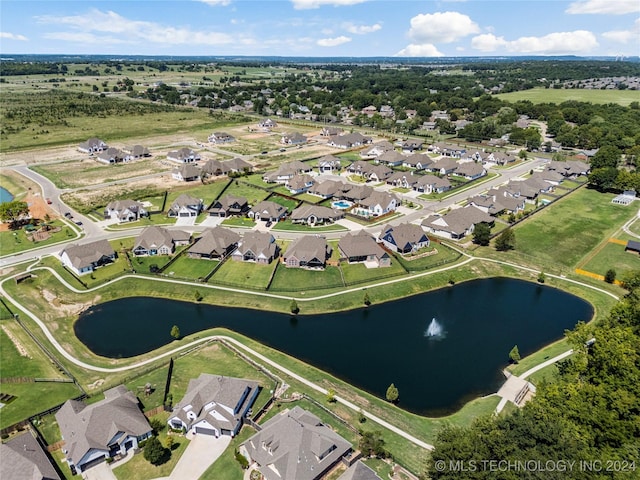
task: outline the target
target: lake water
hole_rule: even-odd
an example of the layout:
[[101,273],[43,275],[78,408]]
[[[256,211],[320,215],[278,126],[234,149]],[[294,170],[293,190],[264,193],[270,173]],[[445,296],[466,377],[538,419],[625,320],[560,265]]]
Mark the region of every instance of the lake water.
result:
[[[496,392],[504,380],[501,371],[508,363],[508,353],[516,343],[523,357],[562,337],[565,329],[570,329],[580,320],[589,321],[593,314],[591,305],[578,297],[550,287],[513,279],[496,278],[472,281],[396,301],[347,312],[297,317],[265,311],[221,307],[145,297],[126,298],[98,305],[86,311],[75,324],[75,334],[94,353],[108,357],[130,357],[153,350],[171,341],[170,332],[172,325],[178,325],[183,336],[213,327],[225,327],[303,360],[383,399],[387,388],[392,381],[399,390],[401,408],[423,415],[440,415],[454,411],[472,398]],[[433,337],[427,334],[439,331],[440,335]]]
[[0,203],[12,201],[14,197],[13,196],[9,191],[2,187],[0,187]]

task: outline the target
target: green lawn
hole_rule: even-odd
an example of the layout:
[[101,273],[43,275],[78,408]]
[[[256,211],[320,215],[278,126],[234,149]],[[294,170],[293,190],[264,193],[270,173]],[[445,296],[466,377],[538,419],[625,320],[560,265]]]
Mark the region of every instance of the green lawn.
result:
[[617,278],[621,278],[627,273],[633,270],[640,270],[640,257],[637,253],[625,252],[625,246],[616,243],[608,242],[604,246],[595,256],[591,258],[579,268],[604,276],[609,269],[613,269],[617,273]]
[[308,270],[297,268],[288,268],[280,263],[277,268],[273,281],[269,287],[269,291],[280,292],[294,292],[302,294],[307,291],[325,288],[344,287],[341,276],[339,267],[329,266],[324,270]]
[[130,254],[131,263],[136,271],[140,273],[150,273],[150,269],[151,265],[156,265],[159,269],[165,266],[172,258],[172,256],[159,255],[151,256],[137,256]]
[[405,258],[398,254],[395,255],[397,261],[408,271],[413,272],[425,270],[437,267],[456,260],[461,257],[459,253],[443,244],[432,243],[428,249],[430,251],[436,249],[438,253],[413,259],[410,257]]
[[535,88],[511,93],[497,94],[496,97],[509,102],[530,101],[535,104],[540,103],[555,103],[559,104],[566,101],[572,101],[587,102],[598,104],[616,103],[620,105],[627,106],[634,101],[640,101],[640,92],[629,90],[596,90],[574,89],[557,89]]
[[355,264],[341,263],[341,267],[346,285],[355,285],[363,283],[372,282],[379,279],[389,278],[405,274],[406,272],[398,261],[392,260],[391,266],[382,268],[367,268],[364,264],[358,263]]
[[520,262],[527,258],[539,264],[575,268],[587,254],[603,241],[610,237],[619,227],[636,212],[611,203],[612,194],[604,194],[588,188],[582,188],[559,200],[515,227],[516,245],[515,251],[501,257]]
[[291,211],[297,207],[299,202],[294,200],[291,200],[281,196],[277,195],[272,195],[268,200],[283,206],[289,210],[289,212]]
[[203,200],[204,206],[206,208],[218,197],[220,193],[229,184],[227,179],[222,180],[206,184],[202,184],[201,182],[192,182],[173,190],[168,194],[165,209],[166,212],[175,200],[178,197],[183,194],[187,194],[195,198]]
[[67,241],[76,236],[71,227],[59,220],[55,220],[50,224],[54,227],[61,227],[60,231],[52,234],[48,239],[40,241],[34,241],[30,240],[24,229],[20,229],[13,231],[4,231],[0,232],[0,256],[9,255],[41,247],[59,242]]
[[151,226],[166,225],[174,225],[177,219],[166,216],[166,214],[161,213],[159,214],[154,214],[136,221],[119,224],[114,224],[106,228],[109,230],[123,230],[137,228],[142,228]]
[[252,228],[256,225],[256,222],[246,217],[229,217],[222,221],[221,225],[229,227]]
[[16,321],[12,320],[4,320],[0,322],[0,354],[1,378],[19,377],[42,378],[65,378],[46,355]]
[[[142,454],[136,455],[126,463],[113,469],[114,475],[120,480],[129,480],[133,479],[140,480],[146,480],[169,476],[190,442],[182,435],[172,434],[173,442],[171,456],[167,462],[158,466],[154,466],[146,460]],[[168,432],[166,427],[158,435],[162,444],[166,446]],[[168,412],[164,412],[153,417],[160,419],[166,424],[169,414]]]
[[182,255],[163,272],[164,274],[178,278],[184,278],[194,280],[206,277],[216,266],[219,262],[214,260],[198,259]]
[[256,187],[248,183],[246,183],[244,178],[241,180],[236,180],[225,190],[224,195],[230,194],[246,198],[249,204],[253,205],[265,199],[269,194],[269,192]]
[[199,480],[243,480],[244,472],[235,458],[234,454],[236,449],[249,438],[257,432],[246,424],[231,442],[225,451],[204,473]]
[[637,219],[629,226],[629,230],[637,235],[640,235],[640,219]]
[[267,286],[274,268],[276,268],[277,260],[268,265],[262,265],[250,262],[246,262],[227,260],[216,272],[209,281],[213,284],[217,282],[247,288],[251,288],[259,290],[264,290]]

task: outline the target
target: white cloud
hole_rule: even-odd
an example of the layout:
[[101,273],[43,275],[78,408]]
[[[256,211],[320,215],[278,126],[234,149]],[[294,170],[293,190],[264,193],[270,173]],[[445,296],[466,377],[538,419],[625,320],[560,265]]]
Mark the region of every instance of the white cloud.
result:
[[411,44],[406,47],[395,54],[395,56],[404,57],[438,57],[445,56],[432,44]]
[[576,1],[570,4],[565,13],[574,14],[605,14],[620,15],[640,12],[640,1],[636,0],[586,0],[582,1]]
[[456,12],[437,12],[432,14],[420,14],[412,18],[410,22],[411,26],[408,34],[415,44],[446,43],[450,43],[455,41],[468,35],[480,32],[479,26],[466,15]]
[[474,37],[471,43],[473,48],[485,52],[491,52],[500,49],[504,49],[511,53],[530,54],[571,54],[586,53],[599,45],[593,32],[582,30],[578,30],[571,32],[559,32],[553,33],[540,37],[521,37],[512,41],[505,40],[504,37],[498,37],[492,34],[485,34]]
[[24,41],[28,41],[28,38],[25,36],[20,34],[16,34],[8,32],[0,32],[0,38],[13,40]]
[[360,35],[372,33],[381,30],[382,26],[379,22],[372,25],[357,25],[351,22],[347,22],[342,25],[348,33]]
[[370,0],[291,0],[294,8],[295,9],[299,10],[320,8],[322,6],[348,6],[363,3]]
[[199,0],[203,3],[207,4],[211,6],[226,6],[230,5],[231,1],[232,0]]
[[602,36],[610,40],[622,43],[627,43],[633,40],[637,42],[640,37],[640,17],[634,22],[634,26],[629,30],[620,30],[604,32]]
[[330,38],[320,39],[316,42],[318,46],[327,47],[333,47],[341,45],[350,42],[352,38],[345,36],[338,36],[340,37]]
[[44,38],[57,39],[66,39],[70,41],[84,42],[83,38],[92,38],[94,42],[115,43],[137,43],[141,41],[171,45],[189,44],[194,45],[219,45],[235,43],[247,43],[247,39],[233,37],[225,33],[192,30],[188,28],[167,26],[153,22],[133,20],[124,17],[113,11],[104,12],[97,9],[93,9],[86,14],[71,16],[40,16],[35,18],[40,24],[67,25],[78,31],[74,32],[55,32],[46,34]]

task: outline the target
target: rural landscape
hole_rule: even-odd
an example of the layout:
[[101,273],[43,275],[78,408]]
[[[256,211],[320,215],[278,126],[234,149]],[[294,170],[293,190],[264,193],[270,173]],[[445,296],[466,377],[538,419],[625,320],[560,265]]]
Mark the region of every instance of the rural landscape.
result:
[[640,458],[640,62],[570,58],[387,59],[358,61],[209,58],[14,55],[0,61],[0,428],[2,432],[2,478],[102,479],[303,480],[499,478],[638,479]]

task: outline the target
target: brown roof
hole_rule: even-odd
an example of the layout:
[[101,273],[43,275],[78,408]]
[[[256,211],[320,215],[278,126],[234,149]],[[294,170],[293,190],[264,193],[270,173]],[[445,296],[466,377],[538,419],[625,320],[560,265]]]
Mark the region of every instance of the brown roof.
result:
[[339,250],[343,253],[346,258],[359,257],[374,255],[378,258],[388,255],[376,241],[373,236],[362,230],[355,234],[349,233],[342,237],[339,242],[338,245]]
[[81,245],[73,245],[66,248],[61,252],[61,255],[66,253],[73,267],[79,270],[96,262],[105,256],[110,257],[116,254],[108,240],[99,240]]
[[240,237],[237,233],[224,227],[217,226],[206,230],[198,240],[189,248],[188,252],[203,255],[213,255],[211,254],[222,255],[233,245],[239,241]]

